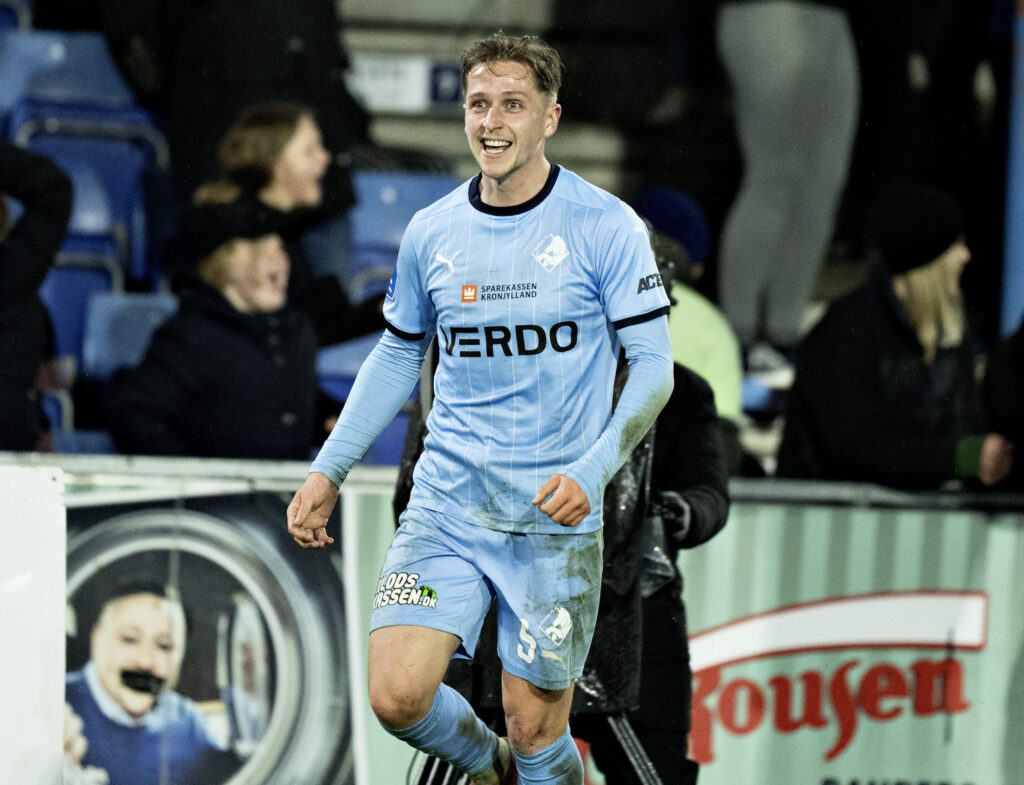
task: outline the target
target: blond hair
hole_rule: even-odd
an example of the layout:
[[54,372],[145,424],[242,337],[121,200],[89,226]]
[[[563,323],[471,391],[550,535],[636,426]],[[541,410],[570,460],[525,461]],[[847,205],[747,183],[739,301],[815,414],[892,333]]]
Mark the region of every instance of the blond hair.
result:
[[957,346],[962,342],[966,324],[964,307],[958,280],[948,264],[945,253],[932,262],[893,277],[895,292],[905,307],[923,350],[926,364],[933,361],[939,348]]
[[218,246],[215,250],[199,261],[195,269],[200,280],[212,287],[220,290],[227,284],[232,259],[240,242],[244,241],[239,238],[233,238]]

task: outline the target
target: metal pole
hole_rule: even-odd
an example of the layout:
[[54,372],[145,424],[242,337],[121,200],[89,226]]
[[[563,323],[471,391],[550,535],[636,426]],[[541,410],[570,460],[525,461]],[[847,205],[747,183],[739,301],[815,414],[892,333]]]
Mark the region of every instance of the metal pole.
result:
[[1024,0],[1017,0],[1013,31],[1014,49],[1011,84],[1009,129],[1007,159],[1007,191],[1005,221],[1005,242],[1000,329],[1002,335],[1008,335],[1016,329],[1024,315],[1024,50]]
[[653,764],[624,714],[609,715],[607,719],[612,731],[626,755],[638,777],[641,785],[664,785]]

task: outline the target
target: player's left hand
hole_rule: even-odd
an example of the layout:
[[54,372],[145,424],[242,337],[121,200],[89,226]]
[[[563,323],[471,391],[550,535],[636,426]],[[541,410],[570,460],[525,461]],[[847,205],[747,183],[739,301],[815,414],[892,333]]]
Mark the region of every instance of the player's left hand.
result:
[[585,519],[591,509],[586,495],[575,481],[565,475],[554,474],[540,489],[531,503],[539,506],[540,511],[546,514],[555,522],[563,526],[572,527],[577,525]]

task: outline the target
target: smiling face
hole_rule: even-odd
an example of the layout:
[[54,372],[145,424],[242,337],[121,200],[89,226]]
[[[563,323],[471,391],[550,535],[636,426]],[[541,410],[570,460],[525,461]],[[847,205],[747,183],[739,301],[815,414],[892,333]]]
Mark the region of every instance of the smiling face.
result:
[[139,593],[113,600],[103,610],[91,635],[91,655],[101,685],[118,706],[135,718],[140,718],[153,708],[157,697],[151,693],[128,688],[123,682],[123,673],[147,674],[164,681],[164,689],[171,689],[176,684],[184,654],[185,638],[184,612],[180,603],[150,593]]
[[550,95],[540,92],[529,68],[517,62],[498,61],[481,63],[468,73],[466,82],[465,131],[473,154],[481,170],[481,196],[485,203],[497,206],[521,204],[537,194],[545,183],[550,167],[544,155],[545,142],[557,129],[561,108]]
[[284,307],[287,299],[287,285],[290,269],[290,262],[278,235],[269,235],[254,240],[236,239],[233,243],[224,273],[223,283],[219,287],[226,298],[242,313],[272,313]]
[[275,162],[271,181],[263,195],[265,200],[286,211],[299,207],[310,207],[319,205],[322,198],[321,182],[329,162],[330,155],[323,145],[320,130],[310,115],[303,115],[298,122],[294,133]]

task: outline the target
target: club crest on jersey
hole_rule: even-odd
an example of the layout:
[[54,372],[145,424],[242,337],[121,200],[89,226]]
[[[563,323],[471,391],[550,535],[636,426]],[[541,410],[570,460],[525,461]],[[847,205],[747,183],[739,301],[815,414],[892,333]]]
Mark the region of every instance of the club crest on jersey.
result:
[[556,646],[561,644],[565,639],[571,630],[573,625],[571,617],[568,611],[562,607],[554,607],[541,623],[541,628],[544,633]]
[[550,272],[570,254],[563,239],[560,235],[548,234],[538,244],[530,254],[546,271]]

